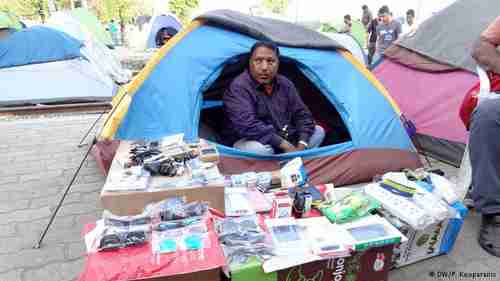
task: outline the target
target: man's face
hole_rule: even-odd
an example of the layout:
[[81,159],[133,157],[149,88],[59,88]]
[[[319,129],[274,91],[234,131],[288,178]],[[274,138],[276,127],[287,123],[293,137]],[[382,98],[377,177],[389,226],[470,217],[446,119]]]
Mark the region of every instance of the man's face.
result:
[[10,34],[9,30],[7,29],[0,29],[0,40],[9,36]]
[[250,72],[253,78],[258,82],[264,84],[270,83],[273,80],[277,73],[279,65],[279,60],[274,51],[266,47],[258,47],[254,52],[250,60]]
[[388,24],[389,23],[391,19],[389,14],[383,14],[378,17],[381,18],[383,23],[386,24]]
[[411,25],[412,23],[413,25],[414,20],[414,16],[410,14],[407,14],[406,19],[407,19],[407,23]]
[[173,37],[167,33],[164,33],[162,37],[163,43],[164,44],[165,44]]

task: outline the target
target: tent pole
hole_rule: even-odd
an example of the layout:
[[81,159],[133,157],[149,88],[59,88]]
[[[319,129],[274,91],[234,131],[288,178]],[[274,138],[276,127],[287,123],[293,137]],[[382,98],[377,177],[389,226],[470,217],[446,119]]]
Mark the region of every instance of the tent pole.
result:
[[[75,172],[72,178],[58,204],[53,212],[50,217],[49,221],[37,242],[34,247],[36,249],[40,249],[42,243],[59,210],[69,191],[80,171],[88,157],[93,147],[97,142],[97,138],[95,135],[92,142],[84,156],[79,166]],[[109,114],[103,125],[105,127],[110,118],[114,113],[124,99],[127,94],[128,93],[124,93],[120,100],[118,102],[113,108]],[[105,114],[101,114],[101,116],[103,115]]]
[[58,205],[52,213],[49,221],[41,235],[37,243],[34,247],[35,249],[39,249],[47,233],[64,201],[70,189],[77,177],[80,171],[87,159],[90,153],[93,146],[96,142],[96,138],[94,138],[92,145],[90,145],[79,166],[75,172],[63,195],[59,201]]
[[101,119],[102,117],[106,112],[107,111],[103,111],[99,116],[88,130],[81,140],[78,145],[78,147],[81,147],[85,145],[86,144],[82,144],[87,137]]

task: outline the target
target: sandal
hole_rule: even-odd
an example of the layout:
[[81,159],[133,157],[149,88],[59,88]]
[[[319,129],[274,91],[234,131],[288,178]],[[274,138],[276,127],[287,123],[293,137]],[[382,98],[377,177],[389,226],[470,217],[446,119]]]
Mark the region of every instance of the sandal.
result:
[[479,233],[478,241],[480,246],[487,252],[493,256],[500,257],[500,215],[492,216],[487,216],[483,215],[481,227]]

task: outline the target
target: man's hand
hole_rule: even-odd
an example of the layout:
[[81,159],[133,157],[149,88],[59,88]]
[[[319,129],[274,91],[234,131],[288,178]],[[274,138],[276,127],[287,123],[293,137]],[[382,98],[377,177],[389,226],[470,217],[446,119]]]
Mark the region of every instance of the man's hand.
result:
[[302,143],[299,143],[296,148],[298,150],[296,151],[301,151],[306,150],[307,147]]
[[280,144],[279,148],[286,153],[288,153],[298,151],[298,149],[286,140],[282,140],[282,142]]
[[479,42],[477,42],[475,46],[473,51],[472,56],[476,61],[480,65],[488,71],[492,71],[500,75],[500,56],[497,51],[496,46],[485,40],[481,38]]

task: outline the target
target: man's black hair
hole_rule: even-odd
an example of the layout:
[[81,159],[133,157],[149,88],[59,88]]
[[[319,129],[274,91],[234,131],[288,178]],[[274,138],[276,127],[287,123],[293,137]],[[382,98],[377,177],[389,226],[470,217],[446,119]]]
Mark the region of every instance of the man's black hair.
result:
[[362,6],[363,11],[364,10],[368,9],[368,6],[366,4]]
[[406,13],[408,15],[413,15],[411,16],[415,17],[415,11],[413,9],[409,9]]
[[256,49],[260,47],[265,47],[275,52],[276,55],[279,59],[280,54],[278,45],[275,43],[271,41],[257,41],[252,47],[250,51],[250,57],[252,57]]
[[344,19],[351,20],[351,16],[348,14],[344,16]]
[[161,29],[163,30],[170,36],[175,36],[178,32],[175,28],[171,27],[165,27]]
[[391,14],[388,6],[386,5],[385,5],[381,7],[378,12],[378,15],[387,14]]

